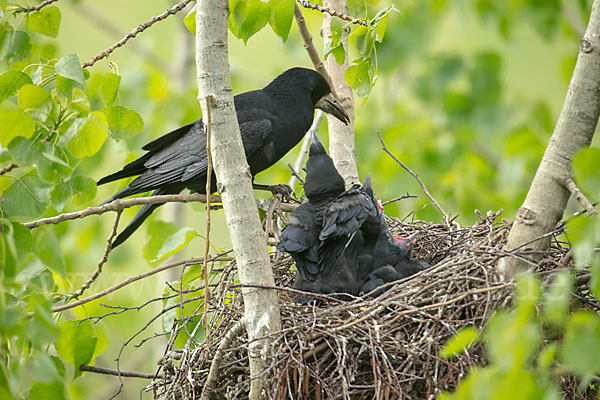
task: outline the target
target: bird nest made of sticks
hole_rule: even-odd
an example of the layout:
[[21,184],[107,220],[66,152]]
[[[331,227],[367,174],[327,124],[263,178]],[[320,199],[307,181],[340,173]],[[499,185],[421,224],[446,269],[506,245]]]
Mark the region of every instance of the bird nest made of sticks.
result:
[[[373,399],[432,398],[441,391],[453,389],[472,367],[486,364],[484,345],[477,343],[461,354],[449,360],[439,357],[439,350],[459,329],[469,326],[481,330],[495,310],[508,306],[512,300],[512,283],[501,280],[496,273],[495,264],[499,258],[506,255],[502,249],[511,225],[507,222],[494,222],[501,212],[490,212],[478,223],[467,228],[422,222],[406,224],[394,219],[388,219],[392,231],[405,236],[418,229],[423,233],[413,252],[413,258],[431,263],[432,267],[392,285],[388,291],[374,299],[366,297],[345,302],[332,299],[319,304],[301,305],[294,302],[292,261],[286,254],[272,253],[272,262],[279,294],[282,330],[273,336],[272,350],[267,360],[268,367],[265,388],[268,398],[285,399]],[[210,303],[209,314],[209,339],[183,349],[171,349],[170,353],[176,360],[163,370],[163,379],[154,382],[151,388],[159,398],[199,398],[206,383],[211,362],[220,343],[237,326],[236,335],[223,353],[212,398],[245,398],[249,390],[248,343],[244,330],[239,328],[243,312],[241,289],[235,287],[235,262],[223,274]],[[569,262],[568,246],[556,238],[559,232],[555,232],[551,245],[536,265],[535,272],[546,278]],[[525,257],[529,254],[512,254]]]

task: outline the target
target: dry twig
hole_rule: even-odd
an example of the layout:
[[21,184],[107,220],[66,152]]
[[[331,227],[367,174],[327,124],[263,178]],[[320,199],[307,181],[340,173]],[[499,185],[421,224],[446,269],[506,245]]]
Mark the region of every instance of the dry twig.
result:
[[594,206],[586,197],[581,191],[575,182],[571,177],[565,180],[565,185],[570,192],[577,201],[582,205],[589,215],[595,215],[597,212]]
[[1,176],[9,172],[13,169],[18,167],[18,164],[13,162],[10,162],[6,167],[0,168],[0,176]]
[[446,225],[450,226],[450,219],[449,214],[445,212],[441,206],[430,193],[423,182],[416,173],[415,173],[407,166],[401,161],[392,154],[389,150],[385,144],[381,135],[378,130],[377,134],[382,145],[383,150],[389,155],[401,166],[415,178],[418,182],[422,188],[425,194],[433,203],[438,209],[442,215],[444,221]]
[[321,6],[317,4],[314,4],[306,0],[296,0],[304,7],[310,9],[316,10],[322,13],[326,13],[330,15],[334,16],[351,23],[360,25],[367,26],[367,23],[363,20],[349,16],[326,7]]
[[82,68],[86,68],[92,66],[98,61],[110,55],[115,49],[124,45],[130,39],[136,37],[136,35],[144,31],[155,23],[165,19],[169,16],[177,13],[187,6],[192,0],[184,0],[164,12],[163,13],[140,25],[135,29],[127,34],[119,41],[88,61],[82,64]]

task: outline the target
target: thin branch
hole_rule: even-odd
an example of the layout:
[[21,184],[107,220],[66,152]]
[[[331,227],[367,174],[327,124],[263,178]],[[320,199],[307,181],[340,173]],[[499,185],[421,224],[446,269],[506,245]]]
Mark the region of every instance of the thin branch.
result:
[[[50,224],[57,224],[64,221],[82,218],[92,215],[100,215],[112,211],[117,211],[138,205],[152,204],[174,202],[186,203],[196,201],[205,203],[207,195],[194,193],[194,194],[163,195],[126,199],[119,199],[109,203],[100,206],[90,207],[80,211],[61,214],[57,216],[45,218],[22,224],[31,229]],[[297,208],[297,205],[284,203],[280,205],[281,211],[290,212]],[[262,199],[257,199],[257,206],[262,207],[273,200]],[[210,203],[221,203],[221,197],[217,195],[211,195]]]
[[118,226],[119,221],[123,210],[118,210],[113,225],[111,233],[108,238],[106,247],[104,251],[102,259],[98,263],[96,271],[92,274],[88,280],[82,285],[80,289],[73,294],[73,298],[77,298],[81,296],[85,290],[89,288],[90,286],[97,278],[102,271],[102,266],[106,263],[109,254],[112,249],[112,243],[113,239],[116,234]]
[[406,194],[392,199],[384,202],[381,205],[383,206],[389,204],[393,202],[400,201],[404,199],[411,198],[415,198],[418,196],[414,195]]
[[140,25],[134,30],[126,35],[119,41],[108,48],[98,55],[89,60],[89,61],[82,64],[82,68],[90,67],[98,61],[106,57],[110,54],[117,48],[123,46],[127,41],[148,28],[157,22],[165,19],[169,16],[177,13],[187,6],[192,0],[184,0],[164,12],[158,16],[154,17],[150,20]]
[[[78,2],[74,4],[76,9],[87,21],[89,21],[108,34],[115,38],[122,38],[124,34],[123,30],[116,25],[111,18],[106,17],[102,14],[97,12],[93,7],[83,2]],[[146,46],[141,42],[132,42],[128,44],[128,50],[137,53],[148,62],[159,69],[164,71],[174,77],[179,78],[178,71],[163,59],[152,49]]]
[[321,58],[313,42],[312,36],[309,31],[305,20],[301,10],[297,3],[295,5],[294,16],[301,36],[304,42],[304,47],[307,51],[312,62],[316,70],[325,78],[332,90],[333,94],[337,97],[337,94],[333,85],[331,77],[327,71]]
[[12,162],[3,168],[0,168],[0,176],[1,176],[9,172],[13,169],[18,167],[18,164],[13,162]]
[[581,191],[575,182],[572,178],[566,178],[565,185],[570,192],[577,201],[582,205],[589,215],[595,215],[597,212],[594,206],[585,196]]
[[83,372],[90,372],[108,375],[111,375],[125,377],[131,377],[147,379],[162,379],[165,377],[161,374],[149,373],[145,373],[133,371],[119,371],[112,369],[81,364],[78,369]]
[[213,397],[213,395],[217,381],[219,369],[225,351],[237,337],[243,332],[244,326],[243,320],[238,320],[232,328],[227,333],[219,345],[213,358],[207,379],[202,392],[200,400],[207,400]]
[[325,7],[315,4],[311,3],[305,0],[296,0],[305,8],[316,10],[322,13],[326,13],[332,16],[334,16],[347,21],[351,23],[360,25],[367,26],[367,22],[363,20],[352,17],[328,8],[329,7]]
[[[59,312],[79,306],[102,297],[136,281],[177,266],[187,264],[189,265],[194,264],[199,264],[203,262],[203,258],[193,258],[185,260],[178,261],[163,265],[139,275],[131,277],[117,284],[91,296],[79,300],[75,302],[52,308],[51,312]],[[231,261],[234,259],[230,257],[217,257],[212,257],[211,261]]]
[[46,0],[36,6],[34,6],[27,8],[20,9],[19,12],[33,12],[41,10],[44,7],[57,1],[59,0]]
[[[205,326],[206,335],[205,336],[207,349],[210,349],[210,326],[208,322],[208,303],[211,296],[208,278],[208,255],[210,247],[211,210],[210,203],[210,197],[207,197],[206,208],[206,224],[205,247],[205,255],[202,270],[204,277],[204,311],[202,319]],[[211,189],[212,169],[211,140],[212,134],[212,121],[211,110],[215,105],[215,98],[211,95],[206,95],[206,107],[207,121],[205,125],[206,137],[207,172],[206,187],[206,193],[209,194],[213,191]],[[191,340],[195,335],[192,335],[189,340]],[[208,351],[206,353],[208,356]]]
[[382,149],[389,155],[401,166],[410,174],[416,179],[422,188],[426,196],[431,200],[441,213],[443,217],[444,221],[446,225],[450,226],[449,218],[449,214],[445,212],[441,206],[429,192],[426,187],[422,180],[417,176],[419,175],[415,173],[402,162],[391,153],[386,146],[381,135],[379,131],[376,131],[382,146]]

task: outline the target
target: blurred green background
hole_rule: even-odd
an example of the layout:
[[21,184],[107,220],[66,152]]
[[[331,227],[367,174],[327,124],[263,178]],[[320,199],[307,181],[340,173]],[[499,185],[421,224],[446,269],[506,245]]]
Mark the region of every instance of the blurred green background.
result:
[[[370,172],[377,196],[384,201],[409,193],[418,197],[389,204],[384,211],[391,216],[437,222],[442,218],[429,203],[416,181],[382,150],[376,134],[380,131],[389,149],[423,179],[432,195],[464,226],[476,222],[474,208],[482,211],[504,209],[504,216],[511,219],[524,197],[558,117],[577,55],[579,41],[587,23],[591,1],[581,0],[455,0],[403,0],[390,15],[384,41],[376,47],[378,80],[367,102],[355,97],[357,165],[361,178]],[[116,103],[136,111],[144,120],[144,129],[134,137],[119,141],[108,139],[98,153],[81,161],[76,168],[79,174],[97,180],[140,155],[141,145],[171,130],[200,118],[201,112],[197,102],[193,36],[182,23],[187,10],[158,23],[109,56],[113,67],[104,59],[92,66],[85,90],[93,109],[101,108],[100,89],[104,75],[115,70],[123,77]],[[176,3],[170,0],[57,1],[62,17],[56,40],[32,32],[33,57],[11,67],[24,69],[40,53],[51,59],[75,52],[83,63],[120,39],[123,35]],[[284,43],[267,26],[245,44],[230,34],[229,46],[231,75],[234,94],[263,87],[279,73],[293,66],[312,67],[294,23],[288,40]],[[167,204],[124,245],[112,252],[101,276],[86,294],[92,294],[160,264],[149,262],[148,237],[163,237],[181,227],[191,227],[203,236],[205,228],[204,206]],[[66,222],[52,228],[56,234],[68,274],[65,279],[54,273],[45,293],[72,293],[89,277],[102,255],[115,215],[107,214]],[[106,297],[64,314],[59,322],[107,313],[99,303],[133,307],[160,296],[166,289],[165,281],[179,281],[181,269],[174,269],[136,283]],[[94,364],[112,368],[123,343],[163,308],[161,301],[138,311],[130,311],[103,319],[110,344]],[[133,348],[143,338],[163,332],[160,318],[123,350],[120,369],[150,372],[156,371],[156,360],[163,356],[166,339],[162,336]],[[105,399],[118,389],[117,378],[89,373],[67,384],[71,399]],[[255,182],[268,184],[287,183],[291,176],[287,164],[295,162],[299,146],[272,168],[258,175]],[[228,237],[222,211],[214,211],[211,236],[212,254],[228,247]],[[81,204],[66,203],[63,213],[101,203],[126,183],[112,183],[98,188],[94,198]],[[348,14],[358,17],[371,16],[393,3],[386,1],[351,1]],[[318,50],[323,48],[320,12],[303,9]],[[147,381],[124,378],[125,388],[118,398],[137,399]],[[198,235],[176,258],[203,257],[204,239]],[[4,10],[3,23],[21,27],[23,15],[12,18],[6,11],[7,4],[0,2]],[[41,271],[40,260],[24,260],[20,268]],[[14,371],[15,380],[26,382],[30,374],[25,367]],[[135,208],[124,211],[121,226],[136,214]],[[327,141],[326,120],[319,129],[320,139]],[[23,288],[31,283],[29,275],[19,274]],[[50,207],[45,216],[59,213]],[[357,51],[351,46],[351,61]],[[9,66],[3,59],[2,72]]]

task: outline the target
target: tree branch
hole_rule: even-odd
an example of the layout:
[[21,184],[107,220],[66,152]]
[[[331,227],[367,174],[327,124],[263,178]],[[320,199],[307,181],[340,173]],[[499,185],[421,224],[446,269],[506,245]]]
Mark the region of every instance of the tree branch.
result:
[[123,46],[130,39],[134,37],[138,34],[144,31],[155,23],[165,19],[169,16],[177,13],[187,6],[192,0],[184,0],[164,12],[163,13],[140,25],[131,32],[127,34],[119,41],[88,61],[82,64],[82,68],[90,67],[98,61],[106,57],[110,54],[117,48]]
[[[117,290],[134,282],[168,269],[186,264],[190,265],[193,264],[199,264],[203,262],[203,258],[192,258],[187,260],[177,261],[163,265],[139,275],[131,277],[117,284],[91,296],[79,300],[75,302],[52,308],[51,312],[59,312],[79,306],[102,297]],[[231,261],[234,259],[230,257],[221,257],[218,256],[211,258],[211,261]]]
[[575,182],[572,178],[567,178],[565,182],[566,187],[570,191],[573,196],[584,208],[589,215],[593,215],[597,213],[594,206],[585,196],[581,191]]
[[228,331],[218,347],[212,361],[207,379],[202,392],[200,400],[208,400],[212,398],[214,394],[218,376],[219,368],[226,348],[228,348],[231,344],[242,332],[244,328],[244,324],[243,319],[236,322],[236,324]]
[[332,16],[334,16],[347,21],[351,23],[360,25],[367,26],[367,23],[363,20],[352,17],[336,11],[331,9],[327,7],[320,6],[316,4],[311,3],[306,0],[296,0],[305,8],[316,10],[322,13],[326,13]]
[[[100,215],[112,211],[117,211],[138,205],[152,204],[174,202],[186,203],[195,201],[206,203],[206,195],[194,193],[195,194],[164,195],[125,199],[119,199],[101,206],[89,207],[83,210],[75,212],[61,214],[57,216],[44,218],[28,222],[23,225],[31,229],[50,224],[57,224],[64,221],[82,218],[92,215]],[[297,208],[297,205],[284,203],[279,206],[282,211],[290,212]],[[210,203],[221,203],[221,197],[216,195],[211,195]],[[257,206],[264,206],[265,202],[269,202],[272,200],[262,199],[257,199]]]
[[41,10],[44,7],[57,1],[59,0],[46,0],[44,1],[38,5],[27,8],[23,8],[18,11],[20,12],[33,12]]
[[450,225],[449,216],[444,210],[441,206],[433,197],[429,192],[422,180],[419,178],[418,174],[414,173],[411,169],[398,159],[388,150],[379,131],[378,130],[377,134],[382,145],[383,150],[389,155],[402,167],[417,180],[426,196],[427,196],[438,209],[441,213],[443,217],[445,224],[449,226]]
[[301,10],[297,3],[295,5],[294,16],[301,36],[304,42],[304,47],[307,51],[315,69],[325,78],[331,88],[334,95],[337,96],[331,77],[326,69],[322,60],[313,42],[312,36],[309,31],[305,20]]
[[88,280],[82,285],[80,289],[76,291],[73,295],[74,298],[77,298],[82,295],[84,291],[90,287],[90,286],[97,278],[102,271],[102,266],[106,263],[109,254],[112,249],[112,241],[116,233],[118,226],[119,221],[123,210],[118,210],[115,219],[111,233],[107,240],[107,244],[104,251],[102,259],[98,263],[96,271],[92,274]]
[[13,162],[10,162],[6,167],[0,168],[0,176],[1,176],[9,172],[13,169],[18,167],[18,164]]
[[165,377],[161,374],[147,373],[138,372],[134,371],[120,371],[112,369],[81,364],[78,369],[83,372],[90,372],[102,374],[109,375],[124,377],[131,377],[147,379],[162,379]]

